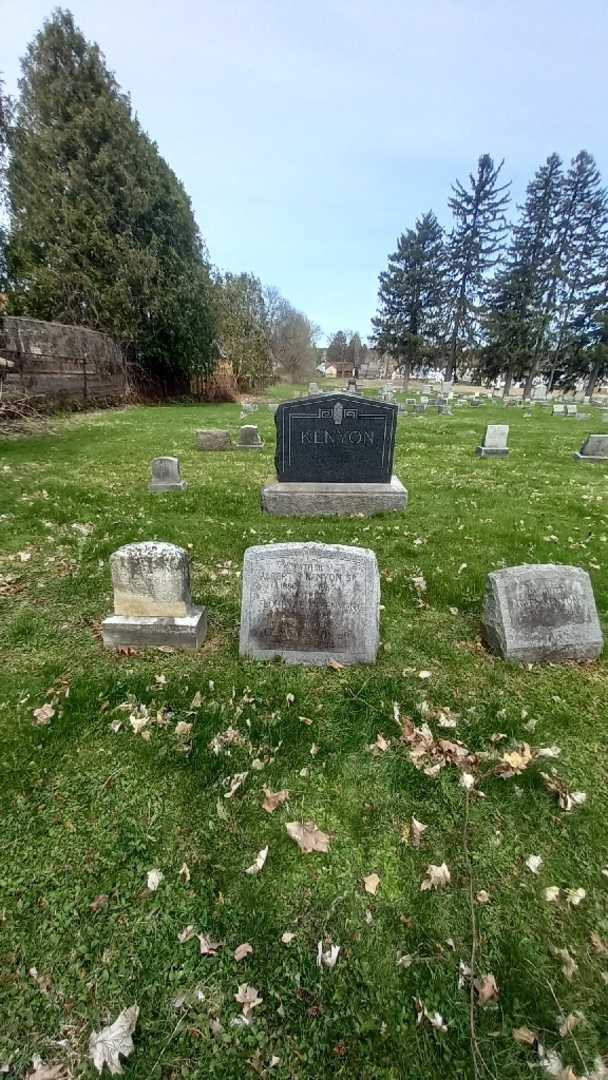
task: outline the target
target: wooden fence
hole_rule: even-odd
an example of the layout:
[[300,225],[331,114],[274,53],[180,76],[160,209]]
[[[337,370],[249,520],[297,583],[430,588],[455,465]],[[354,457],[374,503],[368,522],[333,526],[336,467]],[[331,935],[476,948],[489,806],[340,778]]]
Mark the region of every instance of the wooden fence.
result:
[[24,398],[31,399],[33,404],[70,405],[120,402],[124,399],[128,386],[128,371],[119,346],[110,336],[90,329],[21,317],[3,316],[0,320],[0,397],[6,401]]

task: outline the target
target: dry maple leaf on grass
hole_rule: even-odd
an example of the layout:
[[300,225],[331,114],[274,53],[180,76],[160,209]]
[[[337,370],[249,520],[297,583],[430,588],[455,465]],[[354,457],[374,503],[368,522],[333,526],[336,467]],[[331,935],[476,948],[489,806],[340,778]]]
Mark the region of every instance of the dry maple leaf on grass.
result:
[[236,948],[234,952],[234,958],[236,961],[240,961],[244,959],[249,955],[253,953],[253,949],[250,943],[243,943]]
[[587,796],[585,792],[580,791],[570,792],[566,784],[557,777],[541,772],[541,776],[545,785],[546,789],[557,796],[560,808],[566,812],[572,812],[586,802]]
[[242,1013],[245,1018],[250,1018],[253,1010],[261,1004],[263,1000],[259,995],[256,988],[247,984],[241,984],[235,997],[235,1001],[242,1005]]
[[295,841],[300,849],[304,853],[310,853],[315,852],[328,853],[331,837],[318,829],[314,821],[309,821],[305,823],[295,822],[286,823],[285,826],[287,832],[291,839]]
[[114,1023],[103,1028],[98,1032],[92,1032],[89,1041],[89,1054],[97,1070],[101,1073],[106,1064],[111,1074],[122,1074],[122,1068],[120,1057],[127,1057],[134,1051],[134,1044],[131,1036],[136,1026],[139,1014],[139,1007],[135,1005],[121,1012]]
[[380,884],[380,878],[376,873],[372,873],[363,879],[365,891],[369,894],[375,896]]
[[489,973],[474,980],[473,985],[478,995],[478,1001],[481,1006],[497,1001],[500,995],[499,989],[493,974]]
[[411,843],[412,847],[419,848],[422,838],[428,827],[427,825],[422,823],[412,816],[410,823],[403,826],[401,833],[401,837],[403,841]]
[[[32,1071],[27,1074],[26,1080],[67,1080],[69,1074],[65,1066],[61,1065],[48,1065],[44,1064],[39,1056],[35,1056],[32,1061]],[[4,1067],[3,1071],[8,1072],[10,1068]]]
[[289,792],[286,788],[274,793],[267,787],[265,785],[263,789],[265,797],[262,807],[267,813],[272,813],[278,808],[282,806],[289,798]]
[[427,867],[427,876],[422,882],[420,887],[421,891],[427,891],[433,889],[438,889],[447,886],[451,881],[451,874],[445,862],[440,865],[429,864]]
[[200,946],[200,955],[213,957],[217,956],[218,951],[222,946],[222,942],[212,942],[210,938],[204,933],[194,935],[198,937]]

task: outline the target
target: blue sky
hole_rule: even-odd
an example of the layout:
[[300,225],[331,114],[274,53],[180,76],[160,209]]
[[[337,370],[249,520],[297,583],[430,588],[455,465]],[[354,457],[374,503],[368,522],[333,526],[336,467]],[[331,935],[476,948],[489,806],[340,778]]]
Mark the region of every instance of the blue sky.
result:
[[[326,332],[345,327],[366,334],[375,309],[377,278],[398,235],[423,211],[433,208],[444,225],[450,223],[446,203],[452,179],[465,178],[482,151],[505,160],[505,177],[513,180],[513,197],[520,199],[531,172],[554,149],[568,160],[582,146],[594,154],[605,176],[608,169],[606,75],[608,6],[604,0],[325,0],[107,0],[73,0],[69,5],[85,35],[99,42],[122,87],[129,91],[140,119],[186,187],[214,263],[224,269],[253,271],[266,283],[275,285]],[[0,65],[11,91],[16,87],[19,58],[52,6],[40,0],[0,0]]]

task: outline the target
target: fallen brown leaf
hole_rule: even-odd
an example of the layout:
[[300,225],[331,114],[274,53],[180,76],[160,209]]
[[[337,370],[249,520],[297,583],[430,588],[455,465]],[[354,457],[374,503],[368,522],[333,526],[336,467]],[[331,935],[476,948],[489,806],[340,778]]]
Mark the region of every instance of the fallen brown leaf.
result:
[[274,793],[267,787],[265,785],[263,789],[265,797],[262,807],[267,813],[272,813],[278,808],[282,806],[289,798],[289,792],[286,788]]
[[249,955],[253,953],[253,947],[248,943],[243,943],[235,949],[234,954],[234,959],[239,962]]
[[480,1006],[484,1006],[489,1003],[497,1001],[500,995],[499,989],[493,974],[490,973],[474,980],[473,985],[478,995],[478,999]]
[[513,1030],[512,1035],[514,1040],[519,1043],[526,1045],[533,1046],[538,1042],[538,1035],[527,1027],[523,1026]]
[[303,853],[321,852],[324,853],[328,852],[331,839],[329,835],[319,830],[313,821],[309,821],[305,823],[295,822],[286,823],[285,827],[288,834],[298,845],[300,849]]
[[421,891],[427,891],[433,889],[438,889],[447,886],[451,880],[450,872],[445,862],[440,865],[429,864],[427,867],[427,875],[420,887]]
[[380,878],[376,873],[372,873],[363,879],[365,891],[369,894],[375,896],[380,884]]

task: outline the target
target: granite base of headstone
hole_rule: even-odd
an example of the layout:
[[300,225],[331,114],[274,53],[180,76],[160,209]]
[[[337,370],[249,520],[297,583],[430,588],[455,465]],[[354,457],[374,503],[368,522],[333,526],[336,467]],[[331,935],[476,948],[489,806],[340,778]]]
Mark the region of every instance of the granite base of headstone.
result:
[[259,450],[263,448],[264,444],[259,434],[257,426],[253,425],[245,425],[240,428],[239,441],[236,447],[239,450]]
[[149,491],[152,493],[160,493],[172,491],[185,491],[187,488],[187,484],[181,477],[179,461],[176,457],[162,457],[151,460],[151,479],[149,485]]
[[169,647],[179,649],[197,649],[205,639],[207,630],[207,610],[192,604],[189,559],[188,552],[174,545],[155,541],[130,544],[118,549],[110,558],[114,600],[114,613],[102,622],[103,643],[109,647]]
[[608,435],[602,434],[591,434],[587,438],[582,446],[580,451],[574,453],[574,458],[580,461],[608,464]]
[[233,445],[229,431],[218,429],[205,429],[196,431],[196,448],[202,451],[218,451],[233,450]]
[[509,425],[487,425],[483,445],[477,447],[477,455],[483,457],[507,457],[509,453],[508,443]]
[[404,510],[407,504],[407,491],[392,471],[398,409],[396,404],[389,404],[335,392],[322,397],[281,403],[275,417],[277,436],[275,460],[277,477],[262,490],[262,507],[265,512],[279,516],[368,516],[378,513]]
[[240,655],[259,660],[283,659],[286,663],[321,666],[334,662],[346,665],[375,662],[379,643],[380,583],[376,555],[366,548],[310,543],[280,543],[252,547],[246,550],[243,563],[240,641]]
[[577,660],[593,660],[602,653],[603,640],[590,577],[583,568],[549,564],[505,568],[488,574],[482,620],[482,637],[489,649],[505,659],[525,663]]

